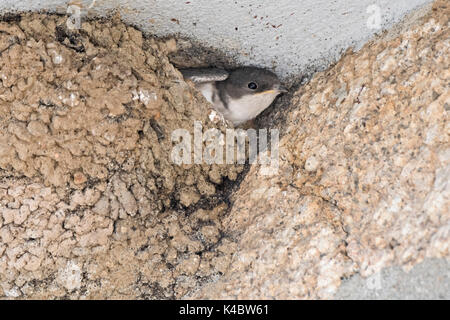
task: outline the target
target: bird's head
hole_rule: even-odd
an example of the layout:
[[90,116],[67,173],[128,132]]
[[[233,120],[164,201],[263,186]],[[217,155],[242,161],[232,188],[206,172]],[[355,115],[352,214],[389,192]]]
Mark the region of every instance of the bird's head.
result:
[[245,96],[253,96],[265,99],[272,96],[272,100],[279,94],[287,92],[286,88],[282,86],[276,74],[270,71],[261,68],[251,67],[245,67],[234,70],[226,80],[229,94],[232,98],[236,98],[238,99]]

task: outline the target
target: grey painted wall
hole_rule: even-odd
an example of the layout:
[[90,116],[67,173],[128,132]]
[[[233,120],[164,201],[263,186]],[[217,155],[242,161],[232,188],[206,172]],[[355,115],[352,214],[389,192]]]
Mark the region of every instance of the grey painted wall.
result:
[[408,300],[412,299],[425,300],[450,300],[450,259],[426,259],[421,263],[414,266],[409,272],[405,272],[401,267],[396,266],[386,268],[364,279],[358,273],[343,282],[335,296],[335,299],[347,299],[370,300],[378,299],[389,300]]
[[[238,63],[256,65],[274,69],[282,77],[296,76],[309,70],[321,69],[336,61],[344,50],[351,46],[358,48],[380,29],[367,27],[376,26],[378,9],[380,14],[380,28],[386,28],[398,21],[408,12],[432,1],[427,0],[269,0],[97,0],[71,0],[71,3],[80,3],[84,5],[83,14],[96,15],[106,15],[113,9],[119,9],[124,20],[138,26],[143,30],[159,36],[177,34],[196,40],[203,45],[215,47],[226,52],[234,57]],[[43,9],[60,12],[66,12],[69,0],[30,0],[26,1],[8,0],[0,0],[0,12]],[[85,9],[94,1],[94,5],[90,10]]]

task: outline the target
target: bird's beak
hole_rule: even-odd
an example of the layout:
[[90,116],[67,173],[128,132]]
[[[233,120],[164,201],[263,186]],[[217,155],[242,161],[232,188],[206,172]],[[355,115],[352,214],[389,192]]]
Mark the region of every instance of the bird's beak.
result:
[[278,94],[282,93],[286,93],[288,92],[287,88],[279,84],[277,85],[275,85],[272,89],[257,93],[255,95],[267,94],[272,93],[278,93]]
[[288,91],[288,90],[285,86],[281,85],[277,85],[274,87],[274,91],[275,90],[278,92],[283,93],[287,93]]

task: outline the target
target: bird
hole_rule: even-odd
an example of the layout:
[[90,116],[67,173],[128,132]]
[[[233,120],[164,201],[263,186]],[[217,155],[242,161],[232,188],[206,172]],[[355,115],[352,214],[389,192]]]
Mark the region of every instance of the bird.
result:
[[232,122],[234,126],[238,126],[256,117],[268,107],[269,107],[278,95],[288,92],[287,88],[282,85],[276,74],[268,70],[257,67],[241,67],[229,71],[219,68],[195,68],[181,69],[180,71],[185,80],[189,80],[193,82],[197,90],[201,92],[208,102],[212,104],[215,110],[219,112],[228,120]]

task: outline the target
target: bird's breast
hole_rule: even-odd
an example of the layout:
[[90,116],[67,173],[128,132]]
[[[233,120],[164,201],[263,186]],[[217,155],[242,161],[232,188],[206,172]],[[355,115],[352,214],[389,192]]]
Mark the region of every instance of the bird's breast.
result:
[[230,100],[229,105],[229,118],[236,126],[254,118],[257,116],[269,106],[277,96],[276,92],[275,94],[267,93],[268,94],[254,95],[245,95],[237,99]]
[[213,104],[213,97],[215,94],[217,90],[214,84],[212,83],[200,83],[202,84],[197,84],[196,87],[203,95],[206,99],[209,102]]
[[223,103],[221,99],[217,88],[215,82],[210,82],[212,83],[203,83],[196,85],[196,87],[202,94],[206,99],[209,102],[213,105],[216,110],[222,113],[226,116],[227,110]]

